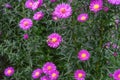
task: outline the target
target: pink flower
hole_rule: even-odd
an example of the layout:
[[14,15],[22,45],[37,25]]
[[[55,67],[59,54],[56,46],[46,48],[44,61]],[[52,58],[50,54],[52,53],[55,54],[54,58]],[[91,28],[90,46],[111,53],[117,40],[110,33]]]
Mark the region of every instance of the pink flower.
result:
[[14,73],[14,68],[13,67],[9,67],[5,69],[4,72],[5,76],[9,76],[8,77],[13,75]]
[[115,22],[117,25],[119,24],[120,20],[118,19],[116,19]]
[[35,69],[32,73],[32,78],[35,79],[39,78],[41,76],[42,72],[43,71],[39,68]]
[[24,30],[28,30],[32,27],[33,23],[31,19],[27,18],[23,18],[20,22],[19,24],[20,28]]
[[58,4],[55,8],[54,14],[59,18],[66,18],[70,17],[72,13],[72,9],[70,5],[65,3],[61,3],[63,4]]
[[8,3],[6,3],[5,6],[6,8],[11,9],[13,7]]
[[52,16],[52,18],[55,22],[56,21],[59,19],[57,16]]
[[62,41],[62,37],[57,33],[53,33],[49,35],[48,38],[47,42],[48,46],[52,47],[53,48],[57,48],[60,44]]
[[107,7],[103,7],[104,12],[108,12],[109,8]]
[[39,1],[35,1],[32,6],[32,10],[36,10],[37,8],[41,7],[42,3],[43,5],[43,0],[37,0]]
[[104,44],[103,47],[108,48],[110,48],[111,42],[108,42]]
[[47,76],[43,76],[39,79],[42,80],[49,80],[51,79]]
[[54,63],[50,62],[47,62],[44,64],[42,69],[45,74],[51,74],[49,73],[56,70],[56,67]]
[[91,11],[95,12],[95,13],[101,10],[103,6],[103,1],[101,0],[91,0],[90,5],[89,7]]
[[87,13],[84,13],[80,14],[77,18],[77,20],[80,22],[86,22],[84,21],[88,20],[88,14]]
[[25,7],[31,9],[32,9],[32,6],[34,2],[33,0],[27,0],[25,3]]
[[109,77],[112,78],[113,76],[112,72],[111,74],[110,72]]
[[78,54],[78,58],[82,61],[88,60],[90,57],[90,53],[86,50],[82,49],[84,50],[80,50]]
[[112,48],[115,48],[113,49],[117,48],[117,44],[113,43],[112,46]]
[[51,71],[50,74],[50,79],[53,80],[57,80],[57,79],[59,76],[59,71],[55,70],[56,71]]
[[120,80],[120,69],[116,70],[115,70],[113,74],[113,78],[116,80]]
[[24,34],[23,38],[26,40],[30,37],[29,36],[28,34]]
[[36,12],[33,17],[34,20],[40,20],[44,17],[44,13],[41,11],[37,12]]
[[108,0],[109,3],[116,5],[120,5],[120,0]]
[[59,19],[55,14],[55,12],[53,12],[52,14],[52,18],[55,22],[56,21]]
[[86,76],[86,72],[83,70],[76,70],[74,73],[74,78],[77,80],[86,80],[84,79]]
[[114,57],[118,56],[117,52],[114,52],[113,55]]
[[50,2],[56,2],[58,0],[50,0]]

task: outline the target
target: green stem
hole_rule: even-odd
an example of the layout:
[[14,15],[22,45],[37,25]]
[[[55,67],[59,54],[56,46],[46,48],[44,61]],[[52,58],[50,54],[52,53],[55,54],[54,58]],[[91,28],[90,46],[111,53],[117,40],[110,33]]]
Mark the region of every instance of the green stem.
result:
[[103,33],[104,29],[101,25],[100,30],[100,42],[99,46],[102,47],[103,43]]

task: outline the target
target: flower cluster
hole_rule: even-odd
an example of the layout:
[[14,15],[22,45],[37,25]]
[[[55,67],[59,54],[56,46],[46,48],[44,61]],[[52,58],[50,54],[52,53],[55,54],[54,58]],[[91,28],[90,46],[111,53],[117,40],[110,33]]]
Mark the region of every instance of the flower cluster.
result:
[[[35,11],[37,9],[42,6],[43,2],[43,0],[36,0],[38,1],[31,0],[27,0],[25,3],[25,7],[29,9],[31,9]],[[33,23],[32,19],[28,18],[24,18],[20,20],[19,25],[21,29],[26,31],[30,29],[33,25]],[[41,20],[44,16],[44,13],[41,11],[36,12],[33,16],[33,19],[37,21]],[[28,39],[28,34],[24,34],[24,38],[23,36],[24,39]]]
[[25,7],[29,9],[35,10],[40,7],[41,7],[42,3],[43,5],[43,0],[36,0],[38,1],[31,0],[27,0],[25,4]]
[[[32,73],[32,77],[33,79],[37,79],[40,78],[40,80],[54,80],[58,79],[59,75],[59,71],[57,69],[56,65],[52,62],[46,62],[43,66],[42,68],[38,68],[33,71]],[[88,60],[90,58],[90,54],[87,50],[83,49],[81,50],[80,50],[78,54],[78,58],[82,61]],[[76,70],[74,74],[74,78],[77,80],[84,80],[86,75],[86,72],[83,70]],[[4,74],[7,76],[12,76],[14,72],[14,68],[13,67],[9,67],[5,69]]]
[[[55,64],[51,62],[47,62],[43,65],[42,69],[38,68],[33,71],[32,73],[32,77],[33,79],[37,79],[40,78],[40,80],[57,80],[59,76],[59,71],[57,69]],[[44,75],[44,76],[43,77],[43,75]]]
[[[59,19],[64,19],[69,18],[72,14],[72,8],[70,4],[66,3],[63,3],[59,4],[55,7],[53,12],[52,13],[52,19],[56,21]],[[90,11],[92,11],[96,13],[97,12],[98,12],[103,9],[104,11],[108,11],[108,8],[107,7],[103,7],[103,0],[91,0],[90,2],[89,9],[90,7]],[[36,0],[38,1],[31,0],[27,0],[25,3],[25,7],[29,9],[31,9],[35,11],[37,9],[42,6],[43,2],[43,0]],[[31,19],[29,18],[24,18],[20,21],[19,25],[21,29],[25,30],[29,30],[33,25],[33,23]],[[89,16],[89,14],[87,13],[82,13],[78,15],[77,20],[80,22],[84,22],[88,20]],[[40,11],[36,12],[33,16],[33,20],[37,20],[37,21],[41,20],[44,16],[44,12]],[[50,48],[51,47],[50,44],[51,44],[51,40],[48,40],[49,44]],[[49,0],[52,2],[56,2],[56,0]],[[58,47],[54,45],[55,46],[51,46],[54,48]],[[117,0],[114,1],[117,2]],[[109,1],[111,0],[107,0]],[[53,42],[52,43],[53,45]]]
[[[40,21],[44,18],[45,14],[42,10],[36,12],[36,10],[42,6],[43,2],[43,0],[26,0],[25,4],[25,8],[32,10],[34,12],[35,12],[32,18],[34,19],[32,20],[33,19],[31,19],[27,17],[22,18],[19,22],[19,27],[26,32],[26,31],[30,30],[33,26],[33,20],[34,20],[36,21]],[[38,68],[34,70],[33,70],[32,74],[32,78],[34,79],[47,80],[57,80],[59,77],[59,71],[57,69],[56,65],[52,62],[46,62],[43,66],[42,68]],[[51,14],[53,15],[51,16],[54,21],[56,21],[60,19],[66,19],[72,17],[73,10],[71,5],[67,3],[61,3],[56,5]],[[58,48],[62,42],[63,40],[62,36],[59,34],[55,32],[54,32],[49,35],[48,36],[46,42],[49,47],[54,48]],[[109,9],[108,7],[103,7],[103,0],[90,0],[89,8],[91,12],[93,12],[95,14],[102,10],[104,10],[106,13]],[[83,49],[79,51],[77,56],[75,56],[82,62],[84,62],[90,59],[91,55],[89,51],[85,49]],[[77,80],[85,80],[86,76],[87,73],[82,69],[79,69],[74,72],[74,78]],[[87,22],[88,19],[90,19],[89,13],[85,12],[82,12],[77,15],[77,20],[75,20],[81,23],[86,22]],[[6,76],[12,76],[14,73],[15,72],[13,67],[9,67],[4,70],[5,77]],[[109,75],[111,76],[116,80],[120,80],[120,69],[114,71],[114,73]],[[105,44],[104,47],[108,48],[112,45],[113,50],[114,49],[118,48],[117,44],[108,42],[108,43]],[[107,1],[111,4],[118,5],[120,4],[120,0],[109,0]],[[29,37],[30,36],[26,33],[23,36],[24,40],[27,40]],[[4,6],[7,8],[12,8],[11,5],[7,4]],[[55,2],[58,0],[50,0],[50,2]],[[113,55],[116,56],[117,54],[115,51]],[[71,1],[72,3],[72,0]]]
[[108,0],[108,2],[114,5],[120,5],[120,0]]

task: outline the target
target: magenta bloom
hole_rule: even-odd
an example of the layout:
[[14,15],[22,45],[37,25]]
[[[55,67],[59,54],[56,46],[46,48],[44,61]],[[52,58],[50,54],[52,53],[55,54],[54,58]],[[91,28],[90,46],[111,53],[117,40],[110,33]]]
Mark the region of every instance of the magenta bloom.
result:
[[120,80],[120,69],[119,69],[115,71],[114,70],[113,77],[115,80]]
[[33,17],[34,20],[40,20],[44,17],[44,13],[41,11],[37,12],[36,12]]
[[27,0],[25,3],[25,7],[31,9],[32,9],[32,6],[34,2],[33,0]]
[[24,34],[23,38],[26,40],[30,37],[29,36],[28,34]]
[[120,4],[120,0],[108,0],[108,2],[115,5],[119,5]]
[[118,56],[117,52],[114,52],[113,55],[114,57]]
[[113,76],[112,72],[111,74],[110,72],[109,77],[112,78]]
[[6,3],[5,6],[6,8],[11,9],[13,7],[8,3]]
[[51,74],[49,73],[56,70],[56,67],[54,63],[50,62],[46,62],[43,67],[42,69],[44,73],[49,74]]
[[56,71],[51,71],[50,74],[50,79],[53,80],[57,80],[57,79],[59,76],[59,71],[55,70]]
[[88,20],[88,14],[87,13],[84,13],[80,14],[77,18],[77,20],[80,22],[86,22],[84,21]]
[[74,78],[77,80],[84,80],[84,79],[86,76],[86,72],[83,70],[76,70],[74,73]]
[[59,19],[55,14],[55,12],[53,12],[52,14],[52,18],[55,22],[56,21]]
[[90,53],[86,50],[82,49],[84,50],[80,50],[78,54],[78,58],[82,61],[88,60],[90,57]]
[[56,21],[59,19],[57,16],[52,16],[52,18],[55,22]]
[[47,42],[48,46],[52,47],[53,48],[57,48],[60,44],[62,41],[62,37],[57,33],[53,33],[49,35],[48,38]]
[[104,12],[108,12],[109,10],[109,8],[107,7],[103,7]]
[[95,12],[95,13],[101,10],[103,6],[103,1],[101,0],[91,0],[90,5],[89,7],[91,11]]
[[58,4],[55,8],[54,14],[59,18],[66,18],[70,17],[72,13],[72,9],[70,5],[65,3],[61,3],[63,4]]
[[43,0],[37,0],[39,1],[35,1],[32,6],[32,10],[36,10],[37,8],[41,7],[42,3],[43,5]]
[[33,23],[31,19],[27,18],[23,18],[20,22],[19,24],[20,28],[24,30],[28,30],[32,27]]
[[108,48],[110,48],[111,42],[108,42],[104,44],[103,47]]
[[42,73],[42,69],[39,68],[35,69],[32,73],[32,78],[35,79],[39,78],[40,77]]
[[39,79],[42,80],[49,80],[51,79],[47,76],[43,76]]
[[13,75],[14,73],[14,68],[13,67],[9,67],[5,69],[4,72],[5,76],[9,76],[8,77]]
[[117,48],[117,44],[113,43],[112,46],[112,48],[115,48],[113,49]]
[[50,0],[50,2],[56,2],[58,0]]

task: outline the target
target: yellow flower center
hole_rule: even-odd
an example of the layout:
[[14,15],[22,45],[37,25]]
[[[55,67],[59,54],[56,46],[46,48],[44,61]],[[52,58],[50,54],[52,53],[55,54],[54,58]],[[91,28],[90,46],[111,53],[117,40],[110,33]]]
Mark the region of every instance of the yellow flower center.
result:
[[94,9],[98,9],[99,7],[98,3],[97,5],[96,3],[94,6]]
[[83,74],[81,73],[79,73],[78,76],[80,78],[82,78]]
[[28,21],[26,21],[23,23],[25,27],[26,26],[29,24]]
[[9,70],[7,71],[9,75],[12,71],[10,70]]
[[48,66],[47,69],[50,70],[53,68],[50,66]]
[[38,14],[37,16],[38,18],[41,17],[41,14]]
[[87,17],[83,16],[82,15],[81,20],[86,20],[86,18]]
[[57,40],[57,38],[52,38],[51,42],[52,41],[54,44]]
[[120,79],[120,74],[118,74],[118,78]]
[[86,54],[84,53],[82,53],[81,57],[84,58],[86,57]]
[[41,73],[38,72],[36,72],[35,75],[37,76]]
[[30,1],[29,6],[32,6],[34,4],[31,2]]
[[47,41],[48,42],[54,43],[57,42],[57,38],[48,38]]
[[53,72],[52,77],[56,77],[56,73],[54,73]]
[[65,8],[61,8],[60,11],[60,12],[64,14],[65,12],[66,14],[66,9]]

